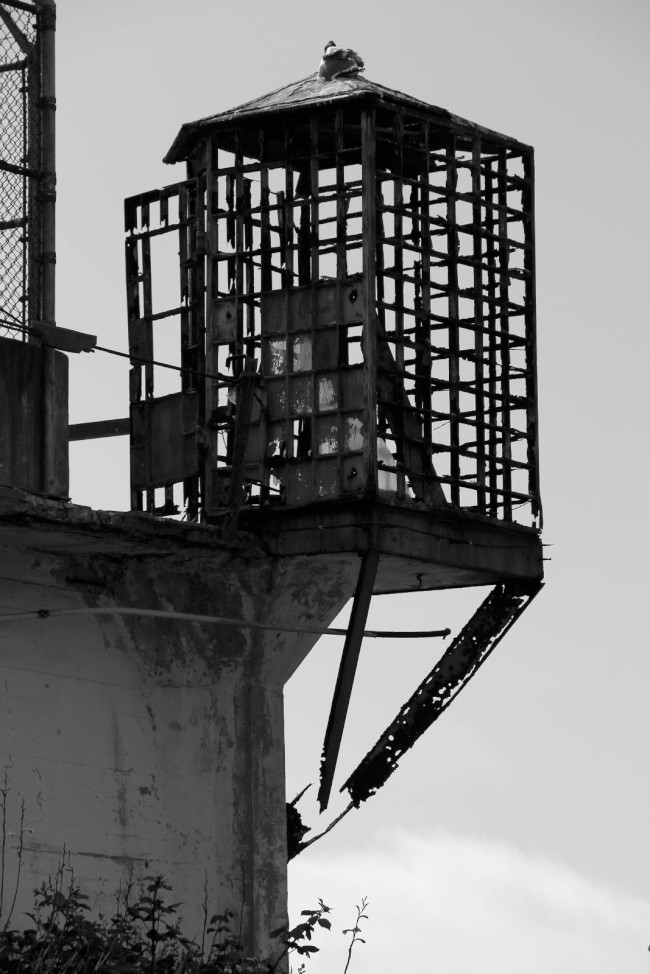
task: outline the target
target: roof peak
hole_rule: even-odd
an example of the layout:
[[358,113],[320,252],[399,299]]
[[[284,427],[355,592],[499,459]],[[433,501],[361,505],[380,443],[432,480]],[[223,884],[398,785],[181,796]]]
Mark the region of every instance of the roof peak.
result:
[[317,71],[306,77],[280,87],[266,94],[252,99],[226,111],[183,124],[163,161],[167,163],[176,163],[187,159],[198,142],[210,131],[237,121],[303,108],[341,105],[357,99],[371,98],[389,107],[414,111],[445,126],[451,124],[468,133],[479,132],[489,139],[517,143],[513,139],[460,117],[446,110],[375,82],[359,74],[343,75],[331,80],[321,79]]
[[449,116],[447,112],[398,91],[389,88],[358,74],[340,76],[331,80],[325,80],[319,77],[317,71],[306,77],[278,88],[225,111],[190,122],[184,123],[163,162],[172,163],[185,159],[202,132],[218,125],[249,116],[324,104],[335,104],[364,96],[374,96],[380,100],[404,104]]
[[218,120],[223,116],[237,115],[295,104],[318,102],[352,95],[361,89],[371,90],[377,88],[389,91],[358,75],[343,76],[327,81],[319,77],[317,71],[303,78],[287,84],[216,115],[211,117]]

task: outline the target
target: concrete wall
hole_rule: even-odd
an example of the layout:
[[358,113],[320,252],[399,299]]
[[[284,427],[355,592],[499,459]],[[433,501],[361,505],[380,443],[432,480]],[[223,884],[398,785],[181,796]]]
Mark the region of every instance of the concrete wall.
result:
[[[9,784],[7,827],[17,833],[21,798],[25,803],[25,854],[14,925],[32,905],[32,889],[56,869],[65,847],[77,877],[97,908],[111,915],[116,890],[132,867],[135,877],[163,873],[172,884],[188,936],[199,933],[206,885],[210,912],[243,911],[243,933],[250,950],[273,953],[267,934],[286,920],[286,836],[282,686],[317,638],[128,616],[80,615],[0,624],[0,775],[5,768]],[[24,523],[10,531],[0,552],[0,614],[28,609],[119,605],[203,613],[255,620],[322,624],[337,613],[354,590],[357,564],[332,557],[276,560],[256,550],[175,551],[112,551],[98,534],[82,544],[73,532]],[[16,860],[14,851],[8,855],[7,889]]]
[[68,359],[63,353],[35,344],[0,337],[0,484],[57,496],[67,496],[69,488],[68,457]]

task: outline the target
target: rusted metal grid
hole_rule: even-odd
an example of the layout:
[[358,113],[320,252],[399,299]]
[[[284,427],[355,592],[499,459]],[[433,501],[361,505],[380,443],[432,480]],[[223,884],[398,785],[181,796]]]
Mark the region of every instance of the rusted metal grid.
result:
[[422,118],[397,113],[386,119],[378,142],[376,239],[377,303],[379,346],[378,396],[381,481],[399,495],[423,498],[431,468],[421,465],[422,474],[404,462],[404,442],[427,455],[450,505],[508,521],[515,519],[518,508],[526,521],[539,516],[537,453],[533,205],[533,156],[527,147],[449,127],[446,131]]
[[[209,182],[208,308],[209,372],[237,372],[261,362],[260,420],[248,430],[247,502],[309,503],[362,493],[368,487],[373,459],[369,434],[375,418],[368,406],[370,387],[365,375],[364,323],[369,318],[370,296],[364,282],[362,159],[364,115],[340,110],[238,128],[215,135],[208,141],[204,161]],[[207,413],[228,424],[230,390],[212,384]],[[219,463],[228,474],[229,452],[218,449],[212,458],[213,507],[219,504]]]
[[[290,125],[257,128],[253,146],[249,126],[245,155],[238,130],[208,140],[200,156],[192,161],[189,181],[129,199],[126,204],[129,341],[133,357],[132,388],[134,508],[170,514],[181,506],[176,484],[192,479],[194,495],[189,501],[186,482],[184,505],[215,515],[243,502],[254,505],[275,502],[302,503],[361,491],[367,486],[370,448],[366,427],[374,421],[362,347],[363,322],[369,319],[369,299],[363,281],[361,150],[361,118],[346,126],[343,112],[337,112],[324,124],[309,120],[296,137]],[[154,285],[152,254],[161,236],[179,231],[180,295],[164,307],[157,302],[165,289]],[[181,405],[174,393],[160,397],[161,370],[151,362],[162,358],[184,369],[176,386],[187,397],[200,392],[195,406]],[[176,452],[177,465],[170,464],[164,434],[156,445],[153,431],[165,423],[164,409],[172,420],[184,415],[184,451]],[[164,331],[175,317],[180,321],[178,350],[165,345]],[[251,397],[244,397],[245,376],[258,375]],[[178,221],[169,220],[170,201],[181,201]],[[270,157],[265,143],[274,138],[274,154]],[[162,276],[171,272],[170,260],[162,267]],[[244,450],[237,477],[237,455]],[[188,427],[196,420],[200,435]]]
[[0,96],[2,129],[0,155],[0,336],[25,340],[27,323],[38,318],[40,279],[35,262],[40,250],[40,222],[36,211],[40,165],[40,40],[37,24],[38,9],[33,3],[3,2],[0,6]]
[[[131,455],[132,508],[162,515],[175,514],[182,501],[190,519],[198,517],[200,492],[200,433],[204,420],[205,354],[203,255],[200,242],[204,237],[204,181],[192,180],[130,198],[125,202],[126,260],[128,329],[130,353]],[[158,272],[154,282],[152,271],[152,250],[156,249]],[[177,487],[182,484],[181,498]]]
[[[371,109],[354,104],[232,123],[207,135],[189,157],[187,182],[127,201],[131,348],[137,357],[154,358],[152,322],[176,315],[180,321],[180,346],[175,359],[185,370],[180,387],[188,402],[154,402],[154,366],[135,365],[132,400],[143,403],[134,506],[166,514],[179,507],[172,484],[186,482],[185,502],[194,517],[199,509],[211,516],[242,505],[307,503],[383,491],[405,503],[453,506],[498,519],[531,521],[539,516],[536,415],[532,150],[516,142],[400,109]],[[172,228],[165,207],[184,194],[188,202],[179,217],[181,297],[164,309],[151,300],[151,243]],[[146,431],[166,410],[184,423],[175,465],[166,462]],[[351,294],[358,300],[353,315],[345,312]],[[155,227],[151,208],[160,207]]]

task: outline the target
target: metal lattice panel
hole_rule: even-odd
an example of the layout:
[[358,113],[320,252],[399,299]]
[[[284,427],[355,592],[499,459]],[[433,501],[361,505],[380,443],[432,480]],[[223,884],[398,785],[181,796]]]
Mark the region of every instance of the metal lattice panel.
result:
[[[204,420],[205,342],[203,288],[203,261],[198,249],[204,208],[202,184],[192,180],[128,199],[125,205],[127,296],[130,351],[133,359],[130,377],[131,421],[131,476],[134,508],[160,514],[176,514],[180,502],[184,503],[189,517],[197,517],[199,504],[199,430]],[[160,360],[178,366],[179,371],[163,369],[153,363]],[[174,485],[182,484],[182,498],[175,494]],[[152,263],[156,264],[158,275],[152,274]],[[168,286],[159,290],[160,279]],[[160,258],[152,262],[152,251]],[[157,488],[163,495],[156,497]]]

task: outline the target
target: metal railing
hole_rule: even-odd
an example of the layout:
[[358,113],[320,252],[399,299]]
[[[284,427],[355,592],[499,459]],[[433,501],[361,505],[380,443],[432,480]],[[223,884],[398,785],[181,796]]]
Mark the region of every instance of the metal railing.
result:
[[55,6],[53,0],[38,0],[34,3],[6,0],[0,7],[0,336],[28,340],[30,325],[43,321],[54,324],[54,272],[55,256],[54,233],[55,179],[54,152],[54,48]]

